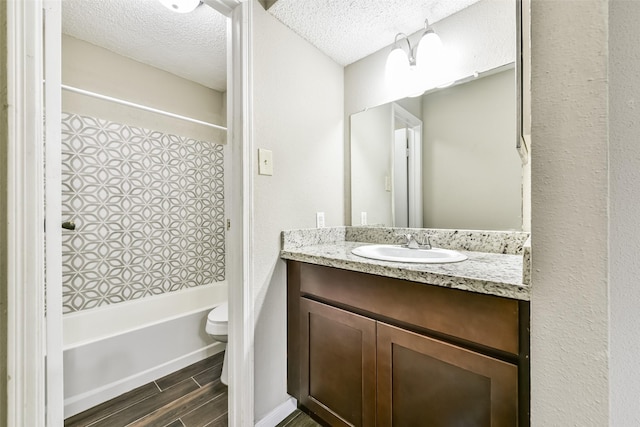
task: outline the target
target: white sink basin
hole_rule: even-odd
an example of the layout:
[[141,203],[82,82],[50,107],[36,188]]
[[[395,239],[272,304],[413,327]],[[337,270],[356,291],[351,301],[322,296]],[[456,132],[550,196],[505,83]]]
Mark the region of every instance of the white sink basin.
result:
[[410,263],[450,263],[464,261],[468,257],[456,251],[438,248],[426,249],[412,249],[399,245],[377,244],[375,245],[365,245],[354,248],[351,252],[358,256],[377,260]]

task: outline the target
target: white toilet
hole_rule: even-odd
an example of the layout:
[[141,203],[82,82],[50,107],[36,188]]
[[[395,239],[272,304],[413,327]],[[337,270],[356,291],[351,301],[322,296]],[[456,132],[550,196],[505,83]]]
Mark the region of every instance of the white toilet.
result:
[[[212,309],[208,315],[206,326],[206,332],[214,338],[215,340],[226,343],[228,340],[228,303],[224,301],[224,303]],[[228,351],[225,350],[223,362],[223,366],[220,380],[223,384],[228,385],[227,368],[227,361]]]

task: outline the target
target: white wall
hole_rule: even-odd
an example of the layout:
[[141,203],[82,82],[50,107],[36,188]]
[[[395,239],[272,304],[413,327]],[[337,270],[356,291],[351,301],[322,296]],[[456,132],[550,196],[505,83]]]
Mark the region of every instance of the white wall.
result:
[[[532,1],[532,8],[532,250],[531,359],[532,425],[536,427],[557,426],[606,426],[609,422],[609,377],[608,352],[609,306],[608,175],[608,125],[607,50],[608,30],[607,1],[584,0],[579,2],[561,1]],[[614,168],[618,158],[612,157]],[[618,291],[611,287],[612,296]],[[620,248],[631,249],[623,243]]]
[[[515,58],[515,3],[511,0],[483,0],[459,12],[432,25],[447,48],[455,51],[459,59],[458,72],[461,77],[472,75],[475,71],[482,72],[513,62]],[[351,218],[350,193],[350,156],[348,118],[351,114],[392,101],[398,98],[385,84],[385,65],[392,41],[389,46],[346,67],[344,72],[345,98],[344,108],[346,125],[345,134],[345,186],[345,220],[348,224]],[[412,36],[412,40],[422,33],[418,32]]]
[[255,365],[255,419],[259,419],[286,400],[286,273],[284,261],[279,259],[280,232],[285,229],[315,227],[315,212],[325,211],[327,225],[342,225],[344,216],[343,199],[343,68],[296,35],[254,2],[254,37],[253,55],[255,156],[258,148],[273,150],[274,176],[259,176],[254,170],[254,243],[253,258],[247,261],[253,264],[256,296]]
[[610,425],[616,427],[640,425],[640,412],[637,407],[640,400],[640,364],[637,359],[640,352],[640,335],[637,330],[640,319],[638,304],[640,300],[640,263],[637,258],[640,253],[640,228],[638,224],[638,213],[640,209],[640,145],[638,141],[640,130],[639,112],[637,103],[640,98],[640,84],[637,79],[640,68],[640,48],[636,42],[640,37],[640,28],[637,24],[640,17],[640,2],[615,0],[609,3],[609,120],[610,202],[609,206],[610,224],[609,255],[610,331]]
[[403,99],[395,101],[400,106],[408,111],[412,114],[417,117],[422,117],[422,97],[408,97]]
[[394,121],[391,104],[385,104],[351,116],[351,161],[352,211],[351,224],[361,225],[361,212],[367,212],[367,223],[372,225],[379,224],[388,225],[393,224],[392,199],[392,192],[386,190],[386,179],[391,186],[392,175],[391,160],[391,154],[393,133],[392,126]]
[[519,230],[522,226],[522,170],[520,158],[515,148],[516,124],[516,102],[514,69],[510,69],[449,88],[423,95],[423,156],[424,226],[431,228],[447,228],[497,230]]
[[[62,36],[62,80],[63,84],[132,102],[224,126],[226,122],[226,113],[225,94],[148,65],[117,54],[113,52],[67,35]],[[73,93],[63,90],[63,111],[91,116],[197,139],[226,143],[226,135],[221,131],[176,119],[158,115]]]

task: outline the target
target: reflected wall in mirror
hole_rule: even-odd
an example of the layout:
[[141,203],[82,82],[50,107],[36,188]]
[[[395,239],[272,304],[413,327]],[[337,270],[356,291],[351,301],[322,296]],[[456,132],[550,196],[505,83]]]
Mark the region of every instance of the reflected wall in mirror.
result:
[[[514,82],[514,68],[498,70],[459,85],[431,92],[415,99],[409,99],[382,105],[351,116],[351,146],[352,224],[363,224],[362,218],[367,217],[367,224],[403,227],[415,227],[501,230],[521,228],[522,220],[521,162],[514,145],[516,130],[516,116]],[[422,135],[411,136],[411,128],[397,118],[394,110],[407,112],[422,121]],[[401,159],[402,150],[398,149],[398,130],[406,136],[405,156]],[[411,221],[402,213],[413,210],[421,212],[422,216]],[[407,168],[421,163],[422,168],[409,175]]]
[[[502,230],[522,230],[522,162],[515,145],[518,140],[518,97],[515,62],[519,55],[516,41],[518,0],[483,0],[432,25],[445,45],[455,50],[460,58],[454,86],[429,91],[420,97],[397,100],[384,82],[384,62],[390,49],[383,49],[345,68],[345,114],[350,115],[349,130],[351,224],[381,225],[438,228]],[[422,121],[419,181],[422,187],[415,199],[421,198],[421,220],[407,221],[397,211],[396,183],[405,179],[396,174],[399,163],[394,132],[396,125],[392,111],[400,107]],[[408,145],[407,165],[417,163],[408,161],[416,155]],[[371,164],[364,164],[367,157]]]
[[396,103],[389,103],[351,116],[351,142],[352,204],[356,218],[352,218],[353,223],[365,225],[369,224],[392,225],[398,227],[422,227],[423,220],[422,187],[422,149],[423,127],[421,119]]

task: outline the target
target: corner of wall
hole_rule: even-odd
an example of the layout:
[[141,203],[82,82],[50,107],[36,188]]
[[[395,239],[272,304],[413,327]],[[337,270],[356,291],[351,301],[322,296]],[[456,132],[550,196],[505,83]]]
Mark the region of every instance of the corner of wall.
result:
[[609,100],[609,261],[608,269],[609,273],[609,393],[610,411],[609,426],[640,425],[640,413],[637,408],[637,403],[640,399],[640,366],[637,362],[637,355],[640,351],[640,337],[636,326],[640,317],[637,307],[640,296],[638,281],[640,266],[635,256],[640,252],[640,228],[637,224],[638,211],[640,207],[640,175],[637,170],[640,157],[640,146],[635,142],[640,131],[640,123],[637,119],[640,94],[640,83],[637,78],[637,71],[640,67],[640,49],[635,41],[640,34],[637,20],[640,15],[640,1],[609,1],[608,6],[609,32],[608,36],[609,56],[608,62]]
[[531,425],[609,425],[609,291],[609,173],[609,113],[608,96],[610,83],[607,74],[609,66],[607,1],[587,0],[580,9],[570,2],[531,1],[531,75],[532,139],[536,147],[532,151],[531,193],[532,213],[531,364]]
[[254,272],[255,312],[255,396],[254,418],[260,420],[288,398],[286,391],[286,267],[280,257],[280,233],[285,229],[314,227],[315,212],[325,212],[327,225],[342,225],[344,221],[344,181],[343,177],[344,141],[344,69],[272,16],[254,1],[254,13],[253,32],[260,35],[253,42],[253,130],[255,147],[272,150],[274,158],[274,172],[272,176],[258,175],[256,171],[251,171],[251,179],[254,185],[253,202],[253,223],[254,231],[253,256],[247,260]]

